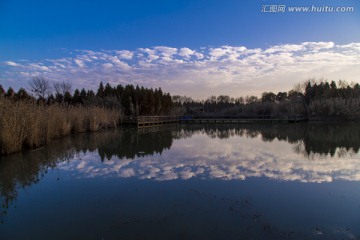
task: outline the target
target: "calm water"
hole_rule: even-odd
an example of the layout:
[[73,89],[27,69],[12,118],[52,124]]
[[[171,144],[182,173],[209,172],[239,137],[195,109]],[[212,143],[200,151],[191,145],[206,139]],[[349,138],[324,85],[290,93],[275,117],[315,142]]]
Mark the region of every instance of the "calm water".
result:
[[356,124],[323,124],[258,125],[210,125],[168,126],[139,132],[135,129],[125,129],[66,137],[38,150],[11,155],[0,159],[0,186],[1,210],[0,239],[206,239],[360,239],[360,126]]

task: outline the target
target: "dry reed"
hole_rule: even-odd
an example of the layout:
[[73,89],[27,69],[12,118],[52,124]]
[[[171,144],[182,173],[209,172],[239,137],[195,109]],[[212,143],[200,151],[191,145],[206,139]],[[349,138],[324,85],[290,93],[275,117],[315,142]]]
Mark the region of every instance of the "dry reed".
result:
[[0,97],[0,154],[7,154],[26,149],[36,148],[49,142],[55,138],[67,135],[71,133],[75,133],[93,131],[117,126],[121,114],[119,110],[115,110],[98,107],[70,107],[59,105],[40,105],[36,103],[20,101],[16,102],[6,99]]

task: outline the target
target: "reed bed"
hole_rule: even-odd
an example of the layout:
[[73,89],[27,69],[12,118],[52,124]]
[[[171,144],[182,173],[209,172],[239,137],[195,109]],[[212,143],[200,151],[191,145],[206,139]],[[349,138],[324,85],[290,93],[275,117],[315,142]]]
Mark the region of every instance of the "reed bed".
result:
[[103,129],[115,127],[118,125],[121,114],[120,110],[101,108],[103,107],[85,107],[81,106],[77,107],[70,107],[56,104],[52,105],[38,104],[34,102],[16,101],[0,98],[0,154],[7,154],[19,151],[25,149],[31,149],[36,148],[49,142],[53,139],[73,133],[96,131]]

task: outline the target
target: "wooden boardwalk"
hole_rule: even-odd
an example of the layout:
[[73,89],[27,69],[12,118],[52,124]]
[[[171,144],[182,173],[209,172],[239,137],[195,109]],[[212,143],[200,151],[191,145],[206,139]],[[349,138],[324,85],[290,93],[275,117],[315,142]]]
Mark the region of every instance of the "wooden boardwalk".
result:
[[179,123],[179,116],[139,116],[137,117],[124,117],[122,120],[122,124],[132,125],[136,125],[138,127],[150,127],[168,124]]
[[274,117],[268,116],[202,116],[200,117],[184,117],[180,118],[180,123],[220,123],[224,124],[224,123],[228,124],[237,123],[241,124],[242,123],[295,123],[308,121],[308,118],[303,116],[289,116],[281,118]]
[[134,125],[139,128],[148,127],[158,126],[162,125],[178,123],[187,124],[201,124],[205,123],[224,124],[231,124],[254,123],[295,123],[308,121],[308,118],[303,116],[287,116],[282,118],[278,118],[269,116],[215,116],[209,115],[211,116],[150,116],[128,117],[124,117],[122,120],[122,124],[127,125]]

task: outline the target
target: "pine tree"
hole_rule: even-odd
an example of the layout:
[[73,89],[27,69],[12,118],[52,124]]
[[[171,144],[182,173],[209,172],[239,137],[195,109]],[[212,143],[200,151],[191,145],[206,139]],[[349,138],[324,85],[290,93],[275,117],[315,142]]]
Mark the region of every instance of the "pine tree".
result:
[[108,82],[105,86],[104,91],[104,97],[112,97],[113,95],[113,89]]
[[82,99],[80,95],[80,92],[77,88],[74,92],[74,94],[72,98],[72,103],[75,104],[81,104],[83,103]]
[[0,97],[3,97],[5,95],[5,91],[0,83]]
[[12,98],[15,96],[15,92],[14,91],[10,86],[5,94],[5,97],[8,98]]
[[66,92],[64,96],[64,103],[69,104],[71,104],[72,100],[72,97],[70,92]]
[[30,100],[31,98],[31,97],[26,91],[24,88],[20,88],[16,94],[15,95],[16,99],[19,100]]
[[87,95],[86,91],[83,87],[80,93],[80,96],[83,102],[85,99],[86,101]]
[[103,98],[104,96],[104,87],[102,82],[100,82],[98,90],[96,96],[100,98]]

